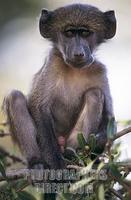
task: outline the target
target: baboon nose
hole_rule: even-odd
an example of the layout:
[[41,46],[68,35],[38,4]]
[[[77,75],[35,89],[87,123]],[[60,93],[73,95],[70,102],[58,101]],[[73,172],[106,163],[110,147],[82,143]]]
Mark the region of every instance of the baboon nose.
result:
[[84,52],[76,52],[75,54],[74,52],[74,57],[80,59],[84,57]]

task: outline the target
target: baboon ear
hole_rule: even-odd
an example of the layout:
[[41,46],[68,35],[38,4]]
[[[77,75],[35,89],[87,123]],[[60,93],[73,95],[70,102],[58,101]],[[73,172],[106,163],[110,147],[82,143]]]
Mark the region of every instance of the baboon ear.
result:
[[40,18],[39,23],[39,28],[41,35],[45,38],[51,38],[51,22],[50,22],[52,17],[52,13],[54,12],[50,11],[46,10],[48,9],[42,9]]
[[105,24],[106,28],[105,35],[105,39],[109,39],[113,37],[114,37],[114,36],[116,32],[116,23],[115,12],[112,10],[105,12],[104,15]]

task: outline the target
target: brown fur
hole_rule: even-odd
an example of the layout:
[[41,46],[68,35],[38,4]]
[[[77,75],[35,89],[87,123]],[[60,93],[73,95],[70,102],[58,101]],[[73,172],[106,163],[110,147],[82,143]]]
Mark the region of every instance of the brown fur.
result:
[[[34,109],[34,104],[36,104],[35,100],[37,101],[37,105],[41,105],[41,103],[46,106],[47,105],[48,107],[54,97],[59,95],[59,99],[61,99],[66,106],[68,110],[72,110],[71,108],[78,102],[80,97],[85,93],[92,88],[100,88],[103,92],[104,94],[104,91],[106,84],[108,89],[108,81],[108,80],[106,76],[106,69],[104,65],[97,61],[96,61],[88,68],[82,69],[76,69],[72,67],[72,68],[65,64],[65,63],[62,58],[57,56],[54,50],[50,53],[50,55],[47,62],[41,71],[35,77],[34,81],[35,87],[33,85],[31,93],[29,97],[29,104],[32,110],[33,107]],[[56,133],[57,137],[63,135],[66,139],[75,127],[75,132],[82,131],[82,124],[86,114],[85,109],[89,105],[85,104],[84,108],[83,106],[83,110],[79,115],[79,119],[71,128],[66,130],[67,126],[66,128],[62,130],[57,126],[56,129],[58,129]],[[60,115],[60,118],[64,118],[68,120],[68,118],[65,113],[61,113],[61,109],[59,108],[58,112],[56,113]],[[46,81],[46,77],[50,81],[47,86],[45,85]],[[76,148],[76,140],[74,137],[74,144],[73,144]],[[112,104],[111,104],[109,109],[112,110]],[[46,92],[44,97],[43,91],[47,91]],[[109,93],[109,90],[105,91]],[[35,98],[38,97],[39,95],[39,98]],[[34,113],[31,114],[34,115]],[[35,89],[38,88],[40,89]],[[47,88],[48,92],[46,89]],[[38,102],[39,99],[39,104]]]
[[[77,137],[77,132],[82,130],[87,141],[90,133],[95,133],[97,137],[97,143],[98,147],[104,148],[106,140],[106,127],[109,118],[113,116],[112,102],[108,82],[105,66],[99,62],[94,58],[93,51],[101,42],[114,36],[115,34],[116,22],[113,10],[104,13],[92,6],[76,4],[60,8],[52,11],[43,10],[40,19],[40,31],[43,37],[50,39],[53,42],[52,49],[45,64],[34,77],[31,91],[26,99],[22,93],[18,91],[13,91],[5,100],[5,107],[12,132],[20,145],[26,156],[30,167],[40,164],[46,168],[51,168],[56,169],[61,168],[65,168],[65,164],[62,158],[59,143],[59,139],[61,138],[60,143],[64,144],[63,137],[65,138],[66,144],[75,148],[78,148]],[[84,33],[87,34],[85,38]]]

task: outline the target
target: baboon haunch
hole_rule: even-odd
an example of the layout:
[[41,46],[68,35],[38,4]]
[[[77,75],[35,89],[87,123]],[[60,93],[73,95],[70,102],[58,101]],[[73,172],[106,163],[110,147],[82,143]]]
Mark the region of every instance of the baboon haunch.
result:
[[115,35],[116,29],[116,21],[114,11],[101,12],[100,10],[93,6],[80,4],[74,4],[68,6],[59,8],[53,11],[42,9],[39,26],[41,35],[52,42],[52,49],[50,52],[45,64],[35,76],[33,81],[32,88],[27,98],[20,91],[12,91],[5,100],[5,106],[11,131],[18,142],[21,148],[25,153],[30,167],[36,166],[42,164],[44,168],[51,168],[56,169],[61,168],[65,168],[65,164],[62,158],[61,147],[65,145],[72,146],[77,149],[77,132],[82,131],[87,141],[89,133],[95,133],[97,137],[97,146],[104,147],[106,140],[106,128],[109,117],[113,117],[112,103],[105,66],[94,58],[95,57],[93,53],[97,46],[107,39],[111,38]]

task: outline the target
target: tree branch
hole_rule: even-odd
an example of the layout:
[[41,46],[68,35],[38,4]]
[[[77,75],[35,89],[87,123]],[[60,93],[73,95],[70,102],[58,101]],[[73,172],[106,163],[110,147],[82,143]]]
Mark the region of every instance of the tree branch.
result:
[[126,135],[126,134],[131,132],[131,127],[127,127],[129,128],[124,129],[121,131],[115,134],[114,139],[113,137],[113,141],[114,141],[119,138],[125,135]]
[[124,199],[120,193],[115,190],[111,188],[109,191],[121,200],[125,200]]
[[[27,177],[28,173],[29,175],[30,170],[25,168],[26,169],[22,169],[12,170],[6,172],[6,176],[8,180],[15,180],[20,179],[26,177]],[[5,176],[4,178],[0,172],[0,182],[3,181],[7,180],[6,179]]]
[[12,134],[9,133],[5,133],[5,132],[0,130],[0,137],[10,136]]
[[12,159],[14,163],[15,162],[19,162],[23,164],[24,165],[26,165],[26,161],[25,161],[19,157],[14,155],[13,155],[1,147],[0,148],[0,154],[3,154],[1,155],[6,156]]

